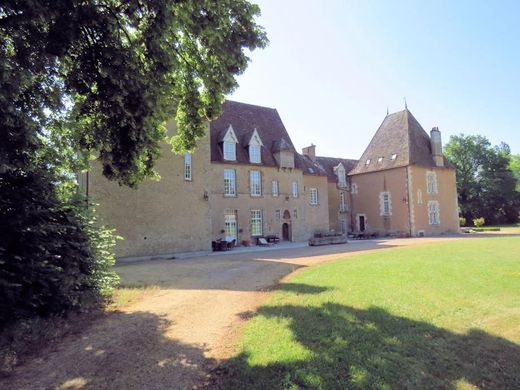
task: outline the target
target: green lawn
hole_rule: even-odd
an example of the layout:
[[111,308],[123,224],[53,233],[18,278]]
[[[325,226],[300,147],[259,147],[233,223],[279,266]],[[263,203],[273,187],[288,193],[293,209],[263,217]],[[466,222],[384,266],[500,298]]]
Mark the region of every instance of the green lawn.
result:
[[265,305],[260,308],[247,326],[241,353],[221,368],[220,385],[224,388],[294,389],[307,388],[336,389],[352,388],[417,389],[429,388],[462,389],[486,388],[493,389],[520,389],[520,237],[496,237],[492,238],[474,238],[453,242],[364,254],[303,271],[279,288]]

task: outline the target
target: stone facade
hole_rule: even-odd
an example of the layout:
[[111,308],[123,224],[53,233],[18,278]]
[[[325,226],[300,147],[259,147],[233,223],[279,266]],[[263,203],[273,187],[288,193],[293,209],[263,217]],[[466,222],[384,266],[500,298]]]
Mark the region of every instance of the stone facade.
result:
[[[203,251],[211,249],[210,206],[205,196],[210,191],[209,182],[211,167],[209,161],[209,136],[200,140],[198,148],[192,157],[192,180],[184,180],[184,156],[172,154],[170,145],[163,145],[162,155],[155,168],[161,177],[161,181],[145,180],[136,190],[121,186],[104,178],[99,164],[94,162],[88,176],[88,193],[94,202],[99,204],[97,209],[102,221],[115,229],[124,239],[117,242],[116,253],[117,257],[143,256],[192,251]],[[171,133],[175,133],[175,126],[171,123],[168,128]]]
[[[173,154],[167,145],[163,145],[163,157],[157,161],[156,169],[161,177],[160,181],[145,180],[136,191],[110,182],[102,176],[99,164],[94,162],[88,176],[81,181],[94,202],[99,203],[98,210],[103,222],[114,227],[124,240],[118,243],[116,253],[118,257],[163,255],[183,252],[212,250],[212,241],[225,240],[237,245],[255,244],[256,238],[262,236],[276,236],[282,240],[305,241],[319,233],[333,230],[337,233],[368,231],[383,234],[431,235],[458,231],[458,209],[454,170],[443,157],[439,130],[434,128],[431,139],[407,110],[387,116],[360,160],[316,156],[314,145],[304,148],[302,154],[297,153],[276,109],[225,101],[222,116],[209,124],[207,135],[199,141],[198,148],[189,158]],[[169,133],[175,134],[175,125],[170,122]]]
[[457,192],[456,194],[455,168],[443,157],[440,131],[435,126],[429,136],[407,109],[387,116],[376,133],[359,161],[349,174],[351,190],[352,222],[355,231],[376,232],[383,235],[392,234],[415,236],[455,233],[459,231]]

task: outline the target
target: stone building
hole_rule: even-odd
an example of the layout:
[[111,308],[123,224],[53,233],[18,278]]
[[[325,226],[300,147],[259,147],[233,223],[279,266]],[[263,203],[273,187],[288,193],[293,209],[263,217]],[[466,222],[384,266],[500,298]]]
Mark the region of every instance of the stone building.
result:
[[230,101],[225,101],[223,109],[223,114],[210,124],[211,154],[211,170],[210,211],[213,237],[229,240],[235,239],[238,243],[260,236],[276,235],[283,240],[302,241],[307,239],[317,230],[328,230],[328,203],[326,175],[317,165],[297,153],[278,113],[275,109]]
[[[125,239],[117,244],[116,253],[119,257],[158,255],[211,250],[213,240],[222,239],[238,245],[255,242],[256,237],[273,235],[287,241],[305,241],[317,232],[332,230],[338,232],[367,231],[385,234],[429,235],[458,230],[458,211],[454,169],[442,155],[440,133],[435,127],[429,136],[407,109],[386,117],[359,161],[347,159],[316,156],[315,145],[304,148],[301,155],[297,152],[276,109],[229,101],[225,101],[222,116],[210,123],[206,136],[199,141],[197,150],[192,154],[174,155],[167,144],[163,146],[163,157],[157,162],[156,169],[161,177],[160,181],[145,180],[136,191],[110,182],[102,176],[100,165],[94,162],[90,171],[82,180],[84,189],[98,205],[98,210],[102,220],[115,228]],[[175,123],[169,123],[170,136],[176,132]]]
[[387,116],[384,120],[356,165],[349,173],[351,190],[352,225],[355,231],[368,230],[384,234],[397,233],[413,236],[431,235],[458,231],[458,207],[454,167],[444,158],[442,151],[441,134],[437,128],[433,128],[429,136],[408,109]]

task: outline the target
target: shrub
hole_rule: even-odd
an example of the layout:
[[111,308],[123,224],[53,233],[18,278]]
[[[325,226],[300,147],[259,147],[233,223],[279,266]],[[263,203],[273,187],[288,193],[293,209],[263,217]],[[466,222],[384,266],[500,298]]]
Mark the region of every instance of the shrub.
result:
[[464,217],[459,217],[459,226],[461,226],[461,227],[466,225],[466,218]]
[[476,227],[480,227],[484,226],[485,222],[485,219],[482,217],[478,218],[473,219],[473,225]]
[[112,250],[114,237],[110,230],[102,227],[98,229],[93,212],[85,203],[75,202],[67,204],[57,198],[53,184],[43,172],[18,171],[12,170],[0,175],[0,218],[1,222],[0,227],[0,328],[19,320],[47,316],[51,314],[62,315],[70,311],[85,311],[99,305],[109,295],[118,278],[109,269],[113,262]]

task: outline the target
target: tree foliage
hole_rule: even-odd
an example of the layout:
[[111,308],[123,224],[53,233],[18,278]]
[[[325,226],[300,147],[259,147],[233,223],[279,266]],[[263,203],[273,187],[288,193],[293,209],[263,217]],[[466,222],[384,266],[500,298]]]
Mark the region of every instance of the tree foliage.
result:
[[511,158],[510,149],[508,145],[504,143],[493,147],[487,138],[480,136],[462,134],[458,136],[452,136],[445,149],[445,153],[448,158],[455,166],[457,170],[457,185],[461,214],[468,221],[481,217],[485,219],[486,223],[509,223],[517,221],[520,208],[520,193],[516,191],[517,180],[510,168]]
[[509,166],[509,168],[513,173],[517,181],[516,187],[516,191],[520,193],[520,155],[511,155],[511,160]]
[[[267,42],[264,30],[254,22],[260,8],[244,0],[193,0],[179,1],[157,0],[5,0],[0,3],[0,299],[0,322],[33,313],[43,314],[81,307],[90,295],[98,298],[112,286],[113,276],[108,269],[111,263],[112,232],[96,225],[92,211],[76,200],[74,174],[85,168],[90,156],[96,155],[102,163],[104,176],[120,184],[135,187],[145,178],[154,176],[153,166],[159,156],[160,142],[168,140],[177,152],[193,150],[206,129],[206,121],[218,115],[224,95],[237,87],[235,76],[244,71],[248,62],[246,51],[265,46]],[[165,121],[176,117],[179,132],[171,138],[166,138]]]

